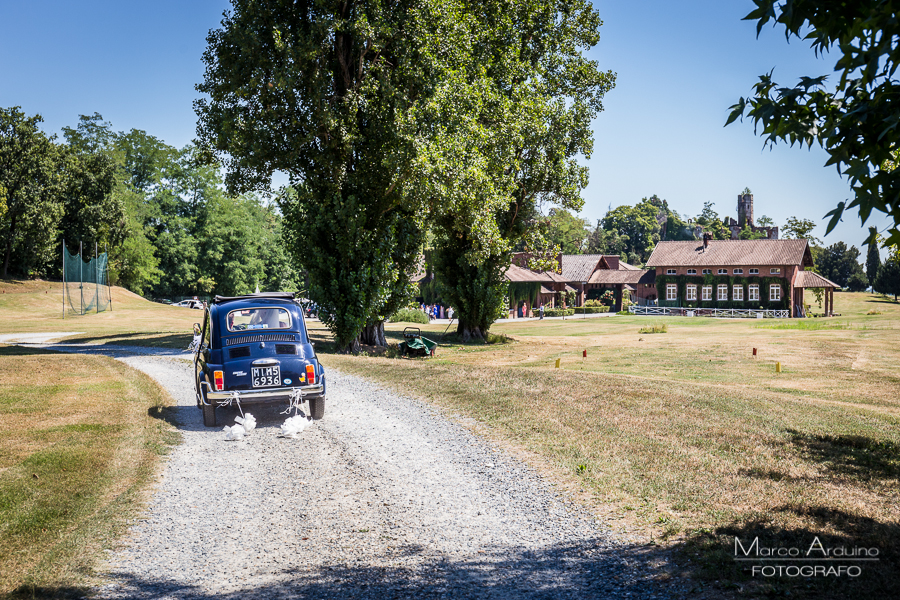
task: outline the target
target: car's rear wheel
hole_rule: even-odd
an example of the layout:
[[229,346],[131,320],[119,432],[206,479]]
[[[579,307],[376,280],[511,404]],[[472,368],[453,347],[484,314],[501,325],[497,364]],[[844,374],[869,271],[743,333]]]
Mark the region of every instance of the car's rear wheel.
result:
[[204,426],[209,427],[215,427],[216,425],[215,404],[204,404],[202,407],[203,414],[203,418]]
[[325,396],[317,396],[309,399],[310,416],[314,420],[320,420],[324,417],[325,405]]

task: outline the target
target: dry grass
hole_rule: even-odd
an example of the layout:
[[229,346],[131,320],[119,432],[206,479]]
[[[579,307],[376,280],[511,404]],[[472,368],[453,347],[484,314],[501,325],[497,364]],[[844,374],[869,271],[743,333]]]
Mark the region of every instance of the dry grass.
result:
[[202,312],[198,310],[174,307],[151,302],[123,288],[112,287],[112,311],[62,318],[63,283],[37,280],[0,280],[0,312],[4,317],[0,333],[61,332],[87,332],[80,341],[102,343],[122,343],[122,339],[139,334],[171,334],[183,336],[185,348],[190,341],[192,324],[200,320]]
[[[327,356],[326,364],[377,379],[403,391],[427,399],[456,414],[475,417],[490,435],[506,442],[566,486],[619,529],[638,530],[653,540],[679,549],[686,570],[758,593],[791,591],[857,597],[900,594],[898,556],[893,546],[900,532],[896,507],[900,501],[900,377],[897,372],[900,307],[864,294],[836,294],[839,318],[798,321],[768,321],[667,318],[668,335],[642,338],[635,332],[647,319],[634,316],[587,320],[513,322],[496,326],[494,331],[514,337],[518,342],[501,346],[441,346],[436,360],[419,361]],[[826,543],[879,547],[883,559],[855,581],[804,581],[796,588],[791,581],[748,582],[733,561],[733,536],[751,539],[758,535],[763,543],[809,545],[816,534]],[[881,315],[865,314],[876,302]],[[784,365],[783,373],[775,373],[776,361]],[[561,357],[561,370],[551,367]]]
[[0,594],[17,597],[81,595],[102,549],[123,531],[128,519],[135,517],[141,492],[156,468],[158,458],[177,438],[171,426],[160,419],[161,409],[171,399],[153,380],[115,360],[99,356],[67,355],[0,345],[0,543]]

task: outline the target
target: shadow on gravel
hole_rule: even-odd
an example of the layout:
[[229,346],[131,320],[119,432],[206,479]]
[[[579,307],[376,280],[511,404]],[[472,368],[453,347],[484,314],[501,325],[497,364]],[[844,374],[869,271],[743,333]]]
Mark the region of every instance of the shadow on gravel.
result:
[[[228,592],[211,592],[196,586],[164,581],[121,578],[114,575],[115,585],[101,587],[96,595],[101,598],[182,599],[278,599],[285,598],[326,599],[450,598],[619,599],[688,598],[684,582],[672,579],[655,567],[657,552],[655,547],[627,546],[611,548],[604,539],[554,546],[536,551],[501,547],[459,559],[424,559],[414,568],[337,564],[307,569],[291,569],[272,575],[277,582],[258,587],[247,587]],[[403,548],[393,557],[376,557],[386,562],[392,558],[402,562]],[[58,596],[49,591],[48,598],[65,598],[68,590],[60,588]],[[421,553],[411,548],[413,554]]]

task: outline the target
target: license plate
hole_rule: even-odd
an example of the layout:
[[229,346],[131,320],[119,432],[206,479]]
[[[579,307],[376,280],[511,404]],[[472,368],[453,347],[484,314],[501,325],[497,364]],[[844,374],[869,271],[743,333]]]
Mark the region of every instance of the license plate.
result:
[[254,367],[251,369],[252,373],[252,387],[266,387],[281,386],[280,366],[271,366],[269,367]]

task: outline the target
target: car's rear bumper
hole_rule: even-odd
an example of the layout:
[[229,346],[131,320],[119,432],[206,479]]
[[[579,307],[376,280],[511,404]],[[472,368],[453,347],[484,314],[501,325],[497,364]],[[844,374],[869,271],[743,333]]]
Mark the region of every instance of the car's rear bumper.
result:
[[312,396],[318,396],[323,395],[326,387],[322,384],[304,386],[246,390],[224,391],[213,391],[207,387],[207,398],[210,403],[217,403],[238,400],[242,403],[259,403],[272,401],[287,400],[301,389],[303,397]]

